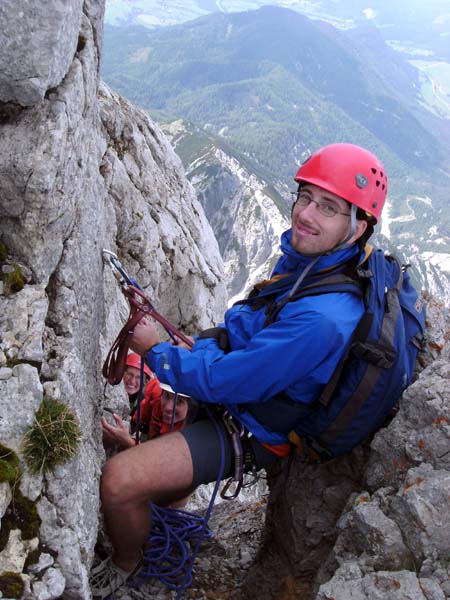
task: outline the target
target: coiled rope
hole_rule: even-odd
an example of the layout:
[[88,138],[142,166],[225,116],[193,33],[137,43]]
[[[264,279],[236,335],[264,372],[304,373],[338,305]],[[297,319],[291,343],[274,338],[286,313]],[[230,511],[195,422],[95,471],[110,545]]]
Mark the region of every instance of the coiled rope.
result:
[[192,576],[193,566],[203,540],[212,536],[208,524],[224,472],[225,450],[224,433],[206,405],[207,414],[213,423],[219,438],[221,455],[218,475],[213,492],[204,516],[197,515],[182,509],[163,508],[151,504],[152,528],[143,553],[143,567],[130,585],[138,587],[143,585],[150,579],[155,579],[161,582],[166,588],[177,592],[177,600],[181,598],[185,590],[192,586]]

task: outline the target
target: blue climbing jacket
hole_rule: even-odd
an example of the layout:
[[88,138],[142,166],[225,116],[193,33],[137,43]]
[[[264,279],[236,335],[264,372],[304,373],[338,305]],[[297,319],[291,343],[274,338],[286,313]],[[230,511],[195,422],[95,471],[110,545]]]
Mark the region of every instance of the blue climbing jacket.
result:
[[396,257],[368,247],[369,251],[362,262],[351,261],[341,272],[321,273],[316,280],[294,286],[288,296],[274,304],[270,304],[265,324],[267,328],[276,320],[286,302],[298,302],[303,298],[342,291],[354,294],[363,299],[365,310],[353,333],[345,353],[330,379],[312,404],[306,406],[292,401],[288,394],[280,394],[267,403],[248,406],[248,410],[262,424],[268,424],[278,432],[286,431],[291,442],[308,455],[327,460],[344,454],[375,432],[386,420],[396,406],[404,389],[412,382],[418,350],[421,348],[425,325],[425,309],[423,301],[411,283],[406,264],[402,265]]
[[[287,303],[280,311],[275,322],[265,328],[266,310],[264,304],[258,308],[248,303],[237,303],[226,312],[222,327],[226,328],[231,351],[227,353],[219,347],[216,338],[199,339],[190,351],[165,343],[155,345],[145,358],[159,379],[178,391],[185,393],[201,401],[223,405],[262,442],[275,445],[287,442],[289,432],[272,430],[268,424],[264,425],[251,412],[252,407],[267,402],[282,393],[307,413],[329,380],[346,351],[353,332],[364,311],[364,301],[357,295],[345,292],[332,292]],[[273,275],[289,275],[266,288],[275,302],[286,296],[299,276],[310,263],[312,259],[296,252],[290,244],[291,234],[289,230],[283,234],[281,248],[283,253],[274,270]],[[308,277],[345,263],[360,253],[358,247],[354,246],[320,258],[309,272]]]

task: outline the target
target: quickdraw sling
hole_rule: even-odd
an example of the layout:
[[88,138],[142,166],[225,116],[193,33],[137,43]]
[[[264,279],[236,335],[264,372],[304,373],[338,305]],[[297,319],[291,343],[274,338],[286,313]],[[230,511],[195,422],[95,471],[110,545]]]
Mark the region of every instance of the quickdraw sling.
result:
[[116,254],[107,250],[103,250],[104,261],[111,267],[123,293],[129,302],[130,312],[127,320],[110,349],[103,365],[102,374],[111,385],[117,385],[121,382],[125,368],[126,360],[130,344],[136,325],[145,317],[150,317],[161,324],[176,344],[179,340],[191,347],[193,342],[158,312],[151,301],[144,293],[136,281],[127,275]]

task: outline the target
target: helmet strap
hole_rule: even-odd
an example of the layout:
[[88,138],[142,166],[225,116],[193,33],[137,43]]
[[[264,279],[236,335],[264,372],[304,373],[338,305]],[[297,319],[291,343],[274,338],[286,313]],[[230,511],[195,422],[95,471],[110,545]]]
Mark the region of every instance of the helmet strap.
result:
[[286,302],[293,296],[300,285],[312,268],[325,253],[321,253],[313,256],[312,261],[306,266],[296,281],[294,285],[286,298]]
[[349,241],[354,235],[356,231],[356,221],[357,207],[355,204],[351,204],[350,221],[350,228],[348,233],[344,240],[337,245],[329,251],[324,254],[329,255],[346,248],[350,246]]
[[345,241],[348,241],[355,234],[356,230],[356,221],[357,207],[355,204],[351,204],[350,223],[350,231]]

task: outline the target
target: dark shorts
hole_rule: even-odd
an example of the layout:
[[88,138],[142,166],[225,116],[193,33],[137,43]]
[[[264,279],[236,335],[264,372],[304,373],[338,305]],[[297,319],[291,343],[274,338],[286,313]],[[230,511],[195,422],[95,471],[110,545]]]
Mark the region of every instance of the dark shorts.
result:
[[[192,423],[180,432],[186,439],[192,456],[194,479],[194,486],[213,482],[217,480],[221,470],[221,464],[223,460],[222,479],[231,477],[234,472],[234,452],[231,439],[222,421],[216,419],[213,423],[208,417]],[[257,470],[268,467],[277,460],[277,456],[259,443],[253,436],[243,442],[244,451],[251,454],[253,463]],[[252,465],[248,465],[245,470],[250,471]]]

